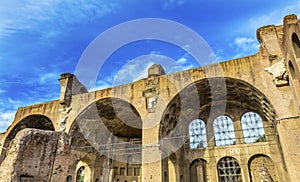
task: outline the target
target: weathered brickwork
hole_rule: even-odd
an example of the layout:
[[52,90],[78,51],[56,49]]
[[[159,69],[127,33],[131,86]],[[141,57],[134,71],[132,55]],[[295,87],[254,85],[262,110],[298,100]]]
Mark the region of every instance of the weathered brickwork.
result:
[[25,180],[32,182],[50,182],[64,181],[66,175],[68,171],[68,166],[66,165],[70,161],[68,160],[70,153],[70,147],[68,143],[69,139],[68,135],[65,133],[61,133],[52,131],[32,129],[25,129],[20,131],[11,142],[10,146],[5,150],[7,150],[7,154],[5,158],[2,162],[0,166],[0,181],[11,182],[23,181]]

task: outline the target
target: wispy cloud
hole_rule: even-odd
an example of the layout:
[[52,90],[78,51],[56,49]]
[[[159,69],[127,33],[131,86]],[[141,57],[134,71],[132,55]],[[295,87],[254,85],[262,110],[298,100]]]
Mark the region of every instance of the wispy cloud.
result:
[[[300,1],[298,0],[299,1],[290,2],[290,4],[281,8],[267,13],[262,15],[254,16],[247,21],[245,22],[245,26],[240,26],[242,27],[240,31],[243,32],[244,36],[239,36],[234,38],[233,43],[230,45],[235,49],[236,55],[235,53],[234,58],[236,58],[249,55],[258,52],[259,48],[259,44],[255,36],[255,33],[257,29],[263,26],[270,25],[279,25],[283,24],[283,17],[289,14],[295,13],[294,14],[300,15],[300,9],[298,8],[300,5]],[[249,34],[247,35],[245,37],[245,34]]]
[[148,69],[154,64],[160,64],[166,72],[167,74],[184,70],[191,69],[200,65],[194,65],[189,59],[188,54],[185,54],[175,60],[163,55],[158,52],[153,51],[149,53],[151,54],[141,56],[134,59],[130,60],[119,70],[115,71],[117,73],[113,73],[97,81],[95,88],[91,90],[96,90],[106,88],[113,86],[124,84],[136,81],[148,77]]
[[103,89],[111,87],[111,85],[110,78],[106,77],[105,76],[105,80],[98,80],[96,83],[95,88],[91,89],[90,91],[100,90]]
[[16,111],[9,110],[5,111],[0,110],[0,131],[3,131],[1,132],[5,131],[12,122],[14,119],[15,113]]
[[183,57],[182,57],[176,61],[178,62],[176,63],[181,64],[185,64],[187,62],[187,58]]
[[56,84],[59,82],[57,81],[60,75],[60,73],[58,72],[51,72],[49,73],[40,74],[40,77],[38,78],[39,84]]
[[185,0],[165,0],[163,8],[167,10],[169,10],[182,6],[185,2]]
[[257,29],[263,26],[270,25],[279,25],[283,24],[283,17],[289,14],[295,14],[300,15],[300,9],[297,7],[300,7],[300,1],[298,0],[296,1],[290,1],[289,5],[284,6],[279,9],[263,14],[256,15],[245,21],[244,22],[239,28],[238,32],[243,32],[238,36],[233,38],[232,42],[230,45],[235,53],[232,58],[236,58],[250,55],[255,53],[258,52],[259,48],[259,44],[256,38],[255,33]]
[[236,58],[249,55],[254,53],[258,51],[259,47],[259,44],[257,40],[253,38],[249,37],[237,37],[234,39],[234,43],[233,46],[235,47],[237,54],[233,57]]
[[295,14],[300,15],[300,8],[299,10],[300,5],[300,1],[299,0],[297,1],[290,1],[290,4],[281,8],[265,14],[261,15],[255,16],[251,18],[246,22],[247,26],[243,26],[246,28],[243,30],[247,31],[251,31],[255,32],[255,30],[263,26],[270,25],[279,25],[283,23],[283,17],[289,14]]
[[0,89],[0,93],[2,93],[0,99],[0,132],[4,132],[12,122],[15,114],[18,108],[34,104],[52,100],[58,99],[59,95],[59,83],[58,79],[59,77],[59,73],[55,71],[53,72],[46,72],[42,70],[35,70],[33,75],[18,75],[18,74],[6,76],[2,76],[0,80],[0,87],[5,89]]
[[147,78],[148,74],[148,69],[154,64],[159,64],[163,67],[167,74],[169,73],[176,72],[188,69],[190,69],[197,66],[190,63],[188,59],[188,54],[185,54],[176,60],[175,60],[163,55],[150,53],[149,55],[141,56],[129,61],[129,62],[120,69],[113,79],[113,85],[118,85],[135,81],[145,78]]
[[0,89],[0,94],[3,93],[7,92],[5,91],[7,90]]
[[12,122],[13,122],[15,114],[17,109],[22,103],[21,101],[14,100],[10,98],[6,98],[8,99],[2,99],[0,102],[0,132],[1,132],[5,131]]
[[172,68],[173,69],[167,68],[171,70],[168,72],[176,72],[189,69],[194,68],[199,66],[201,66],[197,64],[197,65],[192,63],[189,59],[190,59],[190,58],[189,54],[185,53],[187,54],[182,55],[180,58],[176,60],[176,65]]
[[132,60],[131,60],[121,68],[118,72],[113,78],[113,85],[119,85],[132,82],[147,77],[147,71],[149,67],[155,63],[155,61],[151,57],[147,57],[147,59],[139,58]]
[[[41,1],[29,0],[20,1],[16,0],[9,1],[1,1],[0,6],[0,38],[7,35],[14,33],[21,30],[25,30],[44,31],[47,26],[47,33],[42,35],[46,37],[52,36],[56,36],[61,31],[62,27],[67,27],[71,24],[74,24],[82,22],[88,22],[93,20],[104,16],[114,11],[117,4],[113,1],[108,2],[104,0],[93,0],[89,1],[83,0],[68,0],[64,1],[56,0],[45,0]],[[6,8],[8,7],[14,7],[12,8]],[[42,24],[45,26],[40,26]]]

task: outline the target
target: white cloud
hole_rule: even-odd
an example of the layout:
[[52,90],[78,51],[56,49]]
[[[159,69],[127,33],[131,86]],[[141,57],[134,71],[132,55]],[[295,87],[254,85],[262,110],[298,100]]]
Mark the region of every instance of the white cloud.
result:
[[240,50],[247,53],[250,52],[257,51],[259,47],[259,44],[257,40],[253,38],[249,37],[236,37],[234,41],[234,43],[238,50]]
[[181,64],[185,64],[187,62],[187,58],[183,57],[182,57],[176,61],[178,62],[176,63]]
[[[245,37],[241,36],[239,37],[235,37],[231,44],[230,45],[234,52],[230,59],[233,59],[242,57],[251,55],[257,53],[259,49],[259,44],[256,38],[249,37]],[[222,57],[221,58],[222,60]]]

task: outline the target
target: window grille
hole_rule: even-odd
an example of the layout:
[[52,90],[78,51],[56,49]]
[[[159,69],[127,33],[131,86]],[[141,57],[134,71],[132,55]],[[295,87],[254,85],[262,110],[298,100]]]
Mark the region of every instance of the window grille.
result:
[[189,126],[190,146],[191,149],[202,148],[206,148],[207,146],[207,142],[206,131],[205,122],[199,119],[196,119],[191,122]]
[[222,182],[241,182],[241,171],[240,167],[238,163],[235,158],[229,157],[223,157],[218,163],[218,171],[219,181]]
[[245,144],[257,142],[261,142],[265,141],[265,134],[263,125],[261,117],[256,113],[252,112],[248,112],[244,114],[241,119],[242,128],[244,139]]
[[232,145],[236,143],[236,139],[235,137],[233,123],[231,119],[227,116],[218,116],[214,121],[213,128],[214,126],[214,132],[215,142],[216,146],[219,146]]

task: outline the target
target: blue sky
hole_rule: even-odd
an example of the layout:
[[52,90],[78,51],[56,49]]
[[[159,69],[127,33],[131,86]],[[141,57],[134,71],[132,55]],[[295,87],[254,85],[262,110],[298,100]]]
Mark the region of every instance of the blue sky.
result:
[[[264,0],[246,0],[242,1],[236,0],[148,0],[129,0],[125,1],[109,0],[44,0],[40,1],[30,0],[0,0],[0,132],[5,131],[13,119],[17,108],[59,98],[59,84],[58,79],[60,74],[66,72],[74,73],[81,56],[88,45],[100,34],[114,26],[127,21],[143,18],[160,18],[172,20],[184,25],[198,33],[208,44],[217,58],[214,62],[227,60],[256,53],[258,49],[258,43],[256,39],[256,29],[262,26],[272,24],[282,24],[283,17],[288,14],[300,15],[300,0],[291,0],[287,1],[279,0],[268,1]],[[176,68],[170,69],[167,73],[200,66],[185,50],[168,43],[159,41],[144,40],[134,42],[120,48],[108,58],[100,71],[94,89],[104,88],[116,84],[120,84],[142,78],[146,75],[146,67],[163,58],[167,58],[174,62]],[[154,55],[149,57],[143,63],[143,55]]]

